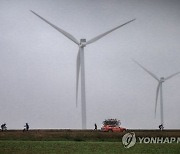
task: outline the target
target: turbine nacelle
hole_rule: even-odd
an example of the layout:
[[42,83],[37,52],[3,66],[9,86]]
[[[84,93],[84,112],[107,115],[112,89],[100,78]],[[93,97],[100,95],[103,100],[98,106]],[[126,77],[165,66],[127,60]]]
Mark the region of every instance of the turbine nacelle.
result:
[[80,39],[80,42],[79,47],[85,47],[86,45],[86,39]]

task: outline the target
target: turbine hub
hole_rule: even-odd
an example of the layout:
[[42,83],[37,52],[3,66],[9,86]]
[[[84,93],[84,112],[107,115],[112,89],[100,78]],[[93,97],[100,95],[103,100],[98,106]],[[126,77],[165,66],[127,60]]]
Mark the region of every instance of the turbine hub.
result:
[[163,78],[162,76],[160,79],[161,82],[164,82],[165,80],[164,76]]
[[78,46],[82,47],[85,47],[86,45],[86,39],[81,39],[80,41],[80,45]]

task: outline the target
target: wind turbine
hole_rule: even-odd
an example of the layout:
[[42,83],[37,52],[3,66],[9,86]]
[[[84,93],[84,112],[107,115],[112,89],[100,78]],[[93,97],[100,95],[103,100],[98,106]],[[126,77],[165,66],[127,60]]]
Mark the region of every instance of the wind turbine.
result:
[[175,73],[167,77],[161,77],[160,79],[154,74],[148,70],[139,63],[137,61],[133,60],[137,65],[138,65],[145,71],[155,79],[158,81],[158,85],[156,91],[155,107],[155,114],[156,116],[157,103],[159,95],[160,95],[160,110],[161,124],[160,127],[161,125],[163,130],[164,126],[163,128],[164,125],[164,120],[163,105],[163,90],[162,86],[165,81],[171,78],[180,73],[180,72]]
[[76,105],[77,107],[78,95],[78,87],[79,81],[80,67],[81,69],[81,97],[82,121],[82,129],[86,129],[86,101],[85,84],[85,74],[84,57],[84,47],[89,44],[93,43],[110,33],[123,26],[135,20],[136,19],[133,19],[125,23],[110,30],[93,38],[86,42],[86,39],[80,39],[80,41],[79,41],[73,36],[67,32],[51,23],[36,13],[34,11],[30,10],[31,12],[44,21],[61,33],[76,44],[78,45],[79,49],[77,56],[76,67]]

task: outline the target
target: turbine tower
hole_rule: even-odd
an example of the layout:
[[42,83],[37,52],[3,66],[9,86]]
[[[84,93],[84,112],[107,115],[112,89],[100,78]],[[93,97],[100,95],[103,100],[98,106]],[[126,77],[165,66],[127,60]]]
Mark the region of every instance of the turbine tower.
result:
[[78,93],[79,77],[80,71],[81,73],[81,100],[82,124],[82,129],[86,129],[86,101],[85,84],[85,74],[84,57],[84,47],[87,45],[95,42],[103,37],[108,34],[125,25],[135,20],[136,19],[133,19],[125,23],[110,30],[93,38],[86,42],[86,39],[80,39],[80,41],[79,41],[73,36],[67,32],[51,23],[36,13],[34,11],[30,10],[31,12],[44,21],[61,33],[76,44],[78,45],[79,49],[77,56],[76,67],[76,105],[77,107],[78,97]]
[[139,63],[137,61],[133,60],[137,65],[138,65],[145,71],[155,79],[158,81],[158,85],[156,91],[155,107],[155,114],[156,116],[157,103],[159,95],[160,95],[160,111],[161,125],[163,129],[165,127],[163,127],[164,125],[164,120],[163,105],[163,87],[162,87],[164,82],[169,79],[180,73],[180,72],[175,73],[165,78],[166,77],[161,77],[160,79],[154,74],[148,70]]

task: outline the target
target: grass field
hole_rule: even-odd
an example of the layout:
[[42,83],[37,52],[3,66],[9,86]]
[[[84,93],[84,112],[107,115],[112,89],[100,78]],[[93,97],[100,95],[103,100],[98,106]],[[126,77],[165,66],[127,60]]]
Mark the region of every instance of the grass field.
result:
[[108,153],[106,154],[121,154],[119,153],[128,154],[179,154],[180,152],[180,145],[176,144],[136,144],[134,147],[127,149],[124,148],[121,142],[88,142],[68,141],[0,141],[0,153],[5,154],[7,153],[12,154],[26,154],[30,153],[37,154],[52,154],[59,154],[63,153],[72,154],[89,154],[93,153],[102,154]]
[[[107,153],[108,154],[117,154],[121,153],[126,154],[180,154],[180,143],[162,144],[143,144],[137,143],[132,147],[128,149],[124,148],[122,144],[122,136],[127,132],[119,133],[94,131],[92,130],[37,130],[33,130],[26,132],[22,132],[22,130],[7,130],[9,131],[0,132],[0,154],[26,154],[31,153],[36,154],[43,153],[52,154],[50,153],[58,154],[64,153],[71,154],[75,153],[80,154],[92,153],[103,154]],[[135,132],[137,137],[152,137],[156,136],[167,137],[180,137],[180,130],[168,130],[164,131],[152,130],[128,130]]]

